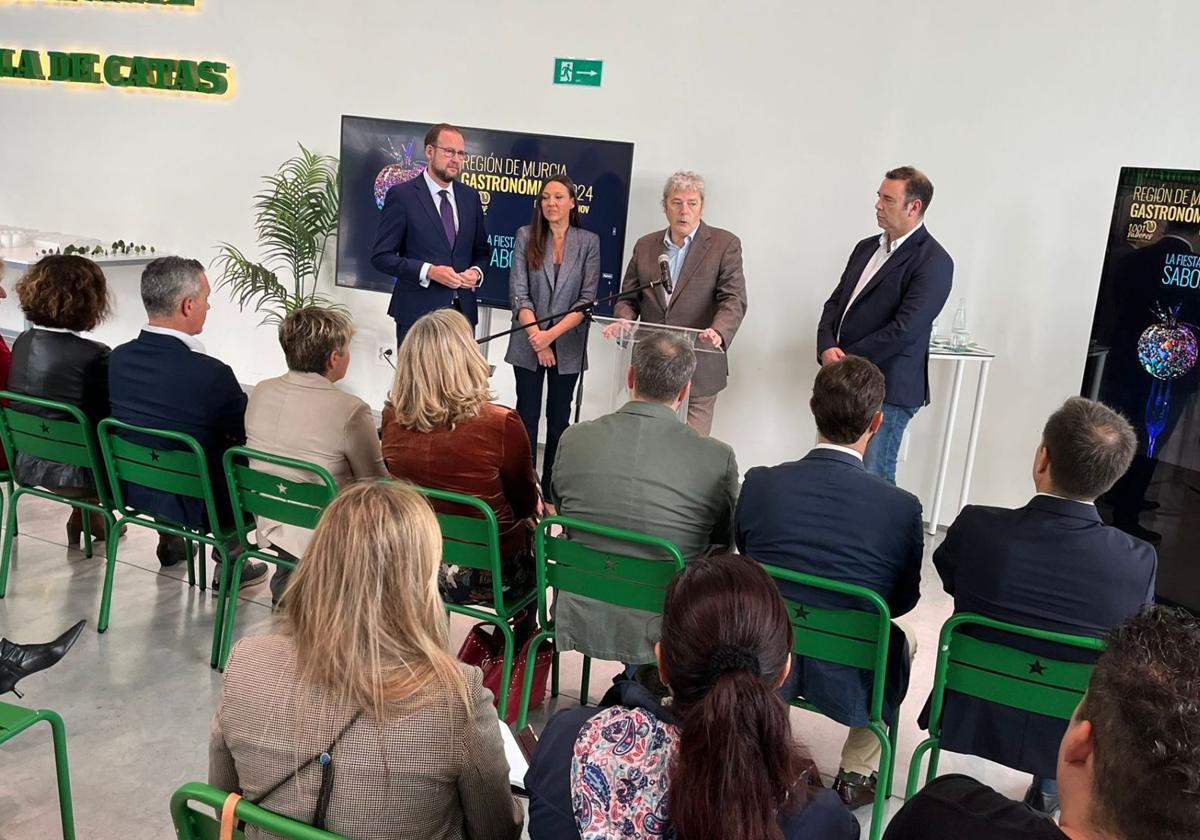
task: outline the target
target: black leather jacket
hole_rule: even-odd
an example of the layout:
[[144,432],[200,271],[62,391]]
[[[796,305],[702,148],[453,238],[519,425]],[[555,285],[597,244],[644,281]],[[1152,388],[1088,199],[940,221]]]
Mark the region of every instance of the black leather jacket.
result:
[[[14,342],[8,387],[10,391],[67,403],[80,407],[93,425],[110,414],[108,379],[109,347],[71,333],[34,328],[24,331]],[[19,452],[14,470],[20,482],[52,488],[80,488],[94,491],[95,484],[89,468],[62,465]],[[57,412],[30,408],[30,412],[43,416],[56,416]]]

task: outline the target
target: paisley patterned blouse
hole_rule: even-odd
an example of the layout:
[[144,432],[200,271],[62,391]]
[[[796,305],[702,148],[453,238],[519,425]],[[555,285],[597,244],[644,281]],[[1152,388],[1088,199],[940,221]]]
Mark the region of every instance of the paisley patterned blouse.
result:
[[677,747],[679,738],[676,726],[662,721],[645,709],[615,706],[607,709],[589,719],[583,726],[575,743],[571,769],[572,805],[581,840],[609,840],[615,838],[674,838],[675,834],[669,823],[668,768]]

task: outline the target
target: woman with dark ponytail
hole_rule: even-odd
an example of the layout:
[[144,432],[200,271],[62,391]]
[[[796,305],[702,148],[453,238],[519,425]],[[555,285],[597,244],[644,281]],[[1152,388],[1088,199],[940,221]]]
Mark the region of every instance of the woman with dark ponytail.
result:
[[786,608],[772,579],[751,558],[724,554],[689,563],[667,588],[657,659],[661,677],[670,690],[670,699],[660,705],[642,685],[622,679],[607,693],[600,706],[560,711],[547,725],[525,781],[530,794],[529,829],[532,840],[578,836],[584,840],[664,837],[679,840],[855,840],[860,826],[834,793],[808,784],[812,764],[801,754],[792,737],[787,706],[776,693],[790,669],[792,634]]

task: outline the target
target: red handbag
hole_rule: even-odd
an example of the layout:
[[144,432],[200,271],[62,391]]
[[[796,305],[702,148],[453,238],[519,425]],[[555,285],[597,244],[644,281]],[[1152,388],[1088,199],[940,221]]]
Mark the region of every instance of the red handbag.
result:
[[[483,672],[483,685],[492,692],[495,706],[499,707],[501,683],[504,663],[504,644],[503,637],[499,630],[489,623],[481,623],[472,627],[459,650],[457,658],[464,663],[479,667]],[[544,701],[547,691],[547,683],[554,652],[553,640],[545,639],[540,645],[533,662],[533,677],[529,710],[539,708]],[[525,641],[517,651],[505,695],[507,699],[506,723],[512,724],[516,722],[519,712],[520,699],[531,638]]]

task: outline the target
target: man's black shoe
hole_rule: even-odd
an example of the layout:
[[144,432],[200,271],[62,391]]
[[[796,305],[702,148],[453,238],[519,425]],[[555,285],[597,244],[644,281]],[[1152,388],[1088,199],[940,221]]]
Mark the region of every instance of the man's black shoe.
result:
[[873,772],[869,778],[861,774],[840,769],[833,783],[832,788],[839,796],[847,807],[852,810],[874,802],[877,788],[877,776]]
[[[170,567],[189,559],[183,538],[172,535],[162,535],[156,550],[156,554],[162,567]],[[194,545],[191,553],[194,558]]]
[[[266,563],[248,560],[242,566],[239,590],[262,582],[267,577],[269,569]],[[215,564],[213,578],[211,587],[214,594],[219,592],[221,577],[221,564]]]

